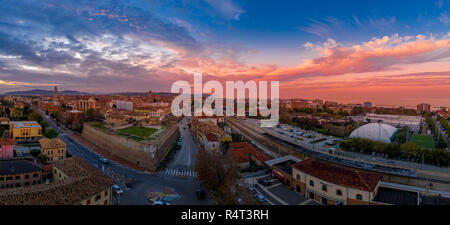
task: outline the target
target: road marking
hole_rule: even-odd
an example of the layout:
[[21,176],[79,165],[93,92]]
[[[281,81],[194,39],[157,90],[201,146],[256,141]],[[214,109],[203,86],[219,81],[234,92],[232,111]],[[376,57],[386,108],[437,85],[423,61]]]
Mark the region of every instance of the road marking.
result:
[[260,187],[262,189],[273,198],[279,202],[284,205],[289,205],[284,201],[279,198],[280,197],[275,196],[272,192],[261,185],[259,184],[257,184],[259,188]]
[[307,199],[307,200],[299,204],[300,205],[305,205],[313,201],[312,199]]
[[177,169],[167,169],[160,173],[170,176],[176,176],[189,178],[193,178],[197,177],[197,173],[193,171],[189,170],[184,171],[180,171]]

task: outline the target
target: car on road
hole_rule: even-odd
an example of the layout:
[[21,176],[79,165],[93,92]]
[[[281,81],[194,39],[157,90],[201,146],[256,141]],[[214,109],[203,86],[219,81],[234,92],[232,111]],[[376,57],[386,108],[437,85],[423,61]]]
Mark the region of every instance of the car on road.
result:
[[260,194],[256,194],[254,195],[257,201],[260,202],[266,202],[266,199],[264,198],[265,197]]
[[169,202],[161,201],[155,201],[154,200],[153,205],[170,205],[170,203]]
[[272,184],[272,182],[270,180],[266,179],[265,179],[261,181],[261,185],[262,184],[265,186],[271,186]]
[[119,195],[123,193],[123,191],[120,187],[119,185],[115,184],[112,186],[113,191],[117,194],[119,194]]
[[103,157],[99,158],[99,161],[102,163],[106,164],[110,161],[109,160]]
[[207,196],[206,192],[203,190],[200,189],[196,191],[196,195],[197,199],[205,199]]
[[255,193],[256,192],[255,188],[250,186],[249,188],[248,188],[251,193]]

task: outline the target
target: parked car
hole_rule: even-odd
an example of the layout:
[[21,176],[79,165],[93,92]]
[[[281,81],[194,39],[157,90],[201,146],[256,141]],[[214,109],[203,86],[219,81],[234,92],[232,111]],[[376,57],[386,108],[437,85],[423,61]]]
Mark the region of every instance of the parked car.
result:
[[109,160],[103,157],[99,158],[99,161],[102,163],[106,164],[110,161]]
[[265,197],[260,194],[256,194],[254,195],[257,201],[262,202],[266,202],[266,199],[264,198]]
[[119,185],[115,184],[112,186],[113,191],[117,194],[119,194],[119,195],[123,193],[123,191],[120,187]]
[[154,200],[153,205],[170,205],[170,203],[169,202],[161,201],[155,201]]
[[205,199],[207,196],[206,192],[203,190],[200,189],[196,191],[196,195],[197,199]]
[[270,180],[266,179],[264,179],[264,181],[263,179],[261,183],[266,186],[271,186],[272,184],[272,182]]

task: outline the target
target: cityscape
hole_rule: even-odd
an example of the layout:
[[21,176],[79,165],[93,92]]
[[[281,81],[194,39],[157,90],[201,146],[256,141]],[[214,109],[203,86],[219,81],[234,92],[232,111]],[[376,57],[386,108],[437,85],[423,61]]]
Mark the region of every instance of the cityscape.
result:
[[[403,205],[450,205],[450,32],[449,27],[450,1],[413,1],[407,7],[397,2],[379,1],[375,4],[368,1],[268,2],[222,0],[218,1],[118,1],[114,2],[45,0],[41,1],[0,1],[0,205],[123,205],[206,206],[219,205],[244,207],[248,206]],[[187,116],[175,114],[173,108],[205,104],[223,90],[207,88],[209,82],[224,84],[229,82],[243,81],[240,91],[244,92],[243,114],[210,116],[204,108],[199,114],[190,109]],[[263,115],[260,101],[254,114],[250,103],[264,98],[279,118],[272,127],[262,123],[271,116]],[[267,96],[261,97],[261,81],[279,81],[279,97]],[[171,92],[171,84],[185,79],[189,90],[188,100],[181,105],[175,100],[185,92]],[[204,73],[203,92],[195,93],[194,73]],[[239,111],[239,100],[226,98],[220,93],[235,113]],[[228,105],[219,104],[216,97],[213,108],[228,113]],[[254,80],[256,93],[252,98],[251,86]],[[321,4],[322,10],[314,11]]]

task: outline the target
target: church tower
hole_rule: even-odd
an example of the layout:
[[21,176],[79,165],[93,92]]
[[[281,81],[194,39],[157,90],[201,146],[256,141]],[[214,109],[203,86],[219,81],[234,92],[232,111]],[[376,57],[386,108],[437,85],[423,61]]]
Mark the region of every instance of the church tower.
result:
[[153,97],[152,92],[150,89],[148,93],[148,97],[151,103],[152,101],[153,103]]
[[55,85],[53,97],[53,102],[55,105],[59,104],[59,98],[57,85],[56,87]]

